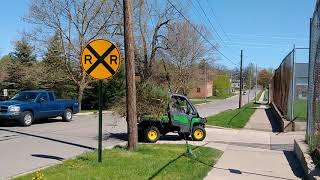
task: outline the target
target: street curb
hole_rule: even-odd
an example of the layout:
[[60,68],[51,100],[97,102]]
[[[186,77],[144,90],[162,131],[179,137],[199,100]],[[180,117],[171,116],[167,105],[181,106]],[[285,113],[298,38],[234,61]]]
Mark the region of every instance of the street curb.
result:
[[[46,169],[53,166],[62,164],[66,161],[68,160],[72,160],[81,155],[82,154],[89,152],[93,152],[96,150],[86,150],[79,154],[63,160],[62,161],[54,162],[44,166],[37,168],[31,170],[26,172],[22,173],[9,177],[8,178],[8,179],[12,179],[29,174],[42,170]],[[111,149],[117,146],[125,146],[127,143],[127,141],[123,141],[111,146],[106,146],[102,149],[104,150],[107,149]]]
[[206,125],[208,124],[204,125],[208,128],[217,129],[221,129],[234,130],[238,130],[234,128],[220,127],[220,126]]
[[[83,116],[92,115],[96,115],[99,113],[97,112],[86,112],[84,113],[78,113],[74,115],[77,116]],[[113,111],[102,111],[102,114],[109,114],[113,113]]]
[[233,96],[223,99],[212,99],[208,100],[208,102],[197,104],[193,106],[200,106],[205,105],[211,103],[215,101],[219,101],[228,100],[238,95],[233,95]]

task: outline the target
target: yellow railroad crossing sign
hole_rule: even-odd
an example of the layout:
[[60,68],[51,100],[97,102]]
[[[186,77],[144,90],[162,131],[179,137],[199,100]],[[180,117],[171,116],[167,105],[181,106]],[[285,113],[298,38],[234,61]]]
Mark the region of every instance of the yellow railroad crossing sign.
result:
[[89,75],[94,78],[100,80],[113,78],[111,77],[120,69],[121,61],[121,57],[119,49],[111,42],[107,40],[102,39],[98,39],[92,41],[86,45],[86,47],[82,50],[81,59],[81,64],[84,71]]

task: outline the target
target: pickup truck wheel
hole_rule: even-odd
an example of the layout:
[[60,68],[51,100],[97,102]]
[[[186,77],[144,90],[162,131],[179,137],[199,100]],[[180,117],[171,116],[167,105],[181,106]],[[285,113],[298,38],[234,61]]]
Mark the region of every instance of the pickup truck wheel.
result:
[[65,110],[63,116],[62,117],[63,121],[69,122],[72,121],[73,113],[72,115],[72,110],[68,108],[68,109]]
[[20,123],[22,126],[29,126],[33,123],[34,119],[32,112],[28,111],[24,111],[21,116]]

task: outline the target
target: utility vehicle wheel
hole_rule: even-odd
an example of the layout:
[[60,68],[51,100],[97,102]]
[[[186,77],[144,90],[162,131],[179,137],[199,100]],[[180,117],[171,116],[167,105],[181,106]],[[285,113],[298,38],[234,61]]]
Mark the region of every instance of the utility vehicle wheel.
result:
[[206,135],[206,133],[205,129],[201,126],[195,126],[194,128],[193,126],[192,133],[192,140],[195,141],[203,141],[201,140],[205,139]]
[[188,139],[189,135],[190,137],[190,133],[178,133],[180,138],[182,139],[186,139],[184,140]]
[[153,143],[157,142],[157,141],[160,137],[160,133],[157,127],[153,126],[150,126],[152,127],[148,127],[145,131],[144,134],[144,138],[146,142]]
[[62,117],[63,121],[69,122],[72,121],[73,114],[71,109],[67,108],[67,110],[66,108]]
[[33,123],[34,119],[32,112],[28,111],[24,111],[21,116],[20,123],[22,126],[29,126]]

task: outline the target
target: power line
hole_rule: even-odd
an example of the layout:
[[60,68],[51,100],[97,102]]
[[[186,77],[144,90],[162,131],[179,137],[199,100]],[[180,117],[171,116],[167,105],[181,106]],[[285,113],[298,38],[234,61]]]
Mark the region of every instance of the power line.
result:
[[238,64],[237,64],[230,59],[225,55],[218,49],[199,31],[183,14],[170,0],[167,0],[172,7],[188,22],[195,30],[196,31],[198,32],[201,37],[211,45],[213,49],[214,49],[227,60],[231,63],[238,66]]
[[208,17],[206,13],[202,7],[198,0],[196,0],[197,3],[204,15],[207,20],[211,26],[214,31],[222,42],[223,40],[219,34],[218,32],[213,25],[211,21]]
[[[222,46],[227,48],[231,51],[230,52],[237,54],[231,47],[229,47],[227,43],[223,40],[222,35],[221,37],[218,31],[214,26],[212,22],[205,11],[201,5],[201,3],[197,0],[196,1],[197,3],[203,13],[205,17],[209,23],[209,24],[212,28],[212,29],[221,41]],[[198,9],[193,5],[192,0],[189,0],[189,1],[194,8],[196,8],[197,11]],[[231,41],[227,34],[225,32],[225,36]],[[202,19],[202,15],[199,13],[201,17]],[[211,8],[212,12],[213,14],[213,11]],[[224,31],[223,28],[222,30]]]
[[232,36],[245,37],[249,37],[264,38],[276,39],[283,40],[298,40],[307,41],[308,39],[309,38],[295,37],[288,37],[276,35],[269,36],[254,34],[243,34],[231,33],[227,33]]
[[209,3],[209,0],[207,0],[207,3],[211,12],[216,19],[216,21],[218,25],[222,31],[223,33],[227,38],[227,39],[231,41],[231,38],[230,37],[226,32],[220,23],[219,24],[218,18],[214,12],[212,8]]

